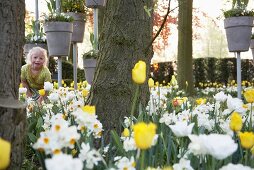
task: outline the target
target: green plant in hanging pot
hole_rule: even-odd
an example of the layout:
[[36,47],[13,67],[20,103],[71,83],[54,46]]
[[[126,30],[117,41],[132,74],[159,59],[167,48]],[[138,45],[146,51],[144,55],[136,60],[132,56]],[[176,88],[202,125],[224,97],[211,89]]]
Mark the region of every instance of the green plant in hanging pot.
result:
[[26,33],[25,40],[24,51],[25,57],[28,53],[31,48],[38,46],[47,50],[46,40],[46,36],[44,32],[43,33],[43,28],[40,22],[36,23],[36,21],[32,20],[31,23],[26,25]]
[[249,49],[250,44],[251,32],[253,25],[253,21],[254,11],[252,10],[247,10],[247,7],[249,0],[232,0],[232,7],[229,11],[224,11],[224,15],[225,19],[224,22],[224,26],[226,30],[226,34],[228,43],[228,47],[230,52],[237,52],[248,51]]
[[51,0],[48,2],[47,0],[48,11],[49,9],[49,14],[45,16],[45,22],[44,27],[47,39],[48,50],[49,52],[49,56],[68,56],[69,54],[73,29],[73,18],[70,16],[63,13],[58,12],[57,13],[55,0]]
[[86,8],[84,0],[62,0],[61,3],[62,10],[65,14],[74,18],[73,27],[72,42],[83,42],[85,27],[85,23],[87,12],[87,8]]

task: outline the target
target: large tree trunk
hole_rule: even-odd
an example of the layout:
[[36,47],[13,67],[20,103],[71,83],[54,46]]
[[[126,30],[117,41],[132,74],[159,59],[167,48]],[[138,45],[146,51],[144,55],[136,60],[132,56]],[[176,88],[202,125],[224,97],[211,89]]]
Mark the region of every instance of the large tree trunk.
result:
[[22,106],[18,101],[18,88],[20,80],[20,73],[21,61],[23,50],[25,23],[24,25],[25,11],[25,0],[1,0],[0,3],[0,70],[0,133],[0,137],[11,142],[11,163],[8,169],[21,169],[22,161],[24,153],[24,144],[26,115],[24,109],[23,111]]
[[[152,39],[152,17],[148,16],[144,9],[145,5],[149,7],[153,5],[151,0],[139,1],[141,0],[109,0],[105,10],[104,24],[100,34],[99,44],[100,46],[100,53],[94,80],[91,91],[90,100],[96,107],[96,112],[104,127],[104,135],[106,138],[107,143],[110,130],[115,129],[119,134],[121,131],[121,121],[123,121],[124,116],[130,116],[130,112],[135,89],[136,85],[132,82],[131,71],[137,61],[142,60],[147,63],[147,76],[150,69],[150,63],[152,55],[152,46],[146,50],[148,45]],[[146,82],[141,89],[141,99],[137,100],[145,104],[148,99],[148,88]]]
[[193,0],[179,0],[179,5],[178,26],[178,45],[177,72],[177,78],[179,86],[180,89],[187,90],[188,93],[191,94],[193,93],[193,77],[192,56],[192,16]]

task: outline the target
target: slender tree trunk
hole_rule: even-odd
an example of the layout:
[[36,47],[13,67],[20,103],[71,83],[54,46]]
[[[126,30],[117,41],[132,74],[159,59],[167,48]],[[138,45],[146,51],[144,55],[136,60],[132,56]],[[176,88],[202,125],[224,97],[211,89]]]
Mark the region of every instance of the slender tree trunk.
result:
[[[106,142],[108,142],[110,130],[115,129],[119,134],[122,130],[121,123],[125,116],[130,116],[130,112],[135,89],[136,85],[132,81],[131,71],[137,61],[142,60],[147,63],[147,76],[149,71],[152,54],[152,47],[145,50],[152,39],[152,17],[148,16],[144,9],[145,5],[149,7],[153,5],[151,0],[146,0],[142,1],[138,0],[110,0],[107,4],[104,15],[104,22],[103,27],[100,33],[100,53],[94,80],[89,101],[96,106],[96,112],[104,127],[104,135],[106,138]],[[141,98],[137,101],[141,101],[144,105],[148,100],[148,95],[149,97],[147,82],[141,87]]]
[[192,14],[193,0],[179,0],[179,5],[178,26],[178,51],[177,66],[178,64],[177,71],[177,78],[179,86],[180,89],[187,90],[188,93],[191,94],[193,93],[193,76],[192,55]]
[[25,4],[25,0],[1,0],[0,3],[0,70],[0,133],[0,137],[11,142],[11,161],[9,169],[21,169],[22,162],[24,153],[24,144],[25,130],[26,114],[24,109],[17,109],[23,107],[18,101],[18,88],[20,80],[20,74],[21,60],[23,51],[24,39],[24,32]]

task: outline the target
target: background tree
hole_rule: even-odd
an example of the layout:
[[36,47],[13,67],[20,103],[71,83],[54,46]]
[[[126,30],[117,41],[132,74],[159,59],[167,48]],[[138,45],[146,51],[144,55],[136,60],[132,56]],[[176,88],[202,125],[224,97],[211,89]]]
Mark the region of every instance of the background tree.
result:
[[[123,120],[124,116],[129,116],[135,88],[135,84],[132,82],[131,71],[134,65],[137,61],[142,60],[147,63],[147,75],[148,75],[150,63],[152,56],[152,47],[147,48],[152,39],[152,17],[149,17],[147,12],[143,9],[145,5],[149,8],[153,7],[152,0],[146,0],[142,1],[132,0],[125,1],[121,0],[112,0],[107,2],[107,5],[104,12],[104,24],[100,34],[100,53],[94,80],[89,100],[92,104],[96,105],[96,112],[104,127],[104,133],[107,138],[111,129],[116,129],[119,134],[121,131],[121,120]],[[146,82],[141,89],[142,97],[137,101],[141,101],[144,105],[147,102],[149,94]]]
[[177,78],[180,90],[181,89],[186,89],[189,94],[193,94],[193,78],[192,57],[192,16],[193,0],[178,0],[179,4],[178,25],[178,44],[177,71]]
[[17,109],[23,106],[17,101],[18,97],[18,88],[20,81],[20,72],[21,60],[23,51],[24,39],[25,25],[24,21],[25,17],[25,0],[1,0],[0,3],[0,66],[0,109],[0,137],[11,142],[12,151],[11,156],[11,163],[9,169],[20,169],[24,153],[24,144],[25,130],[26,114],[23,109]]

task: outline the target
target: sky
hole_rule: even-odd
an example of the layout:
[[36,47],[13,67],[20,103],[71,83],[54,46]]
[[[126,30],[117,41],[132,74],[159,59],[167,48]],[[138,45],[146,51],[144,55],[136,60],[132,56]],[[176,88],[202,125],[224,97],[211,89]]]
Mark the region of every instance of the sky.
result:
[[[227,10],[231,8],[231,3],[226,0],[193,0],[193,6],[194,8],[198,8],[202,11],[206,13],[207,15],[215,20],[216,20],[217,24],[218,25],[220,30],[225,33],[224,27],[223,16],[223,10]],[[165,51],[165,53],[158,57],[154,56],[155,60],[166,61],[170,60],[174,60],[176,58],[177,50],[177,30],[175,26],[175,30],[169,39],[169,45],[170,45]],[[43,13],[47,12],[46,1],[47,0],[38,0],[40,17]],[[25,0],[26,2],[26,9],[33,12],[35,11],[35,0]],[[247,58],[252,59],[252,54],[250,49],[248,52],[242,52],[241,54],[241,58]],[[88,51],[90,47],[88,48],[84,48],[83,46],[79,46],[79,50],[81,54],[83,50]],[[195,56],[195,51],[199,51],[201,49],[194,49],[197,47],[201,47],[201,45],[195,45],[193,48],[194,58]],[[249,0],[249,4],[248,6],[249,8],[254,7],[254,0]],[[172,3],[171,8],[173,8],[178,5],[176,0],[172,0]],[[234,57],[234,53],[229,53],[229,56]],[[87,33],[85,34],[89,36],[89,33],[85,32]],[[205,32],[205,28],[201,28],[204,30]],[[83,63],[79,63],[80,66]],[[88,40],[89,42],[89,38],[87,38]],[[226,34],[225,37],[226,39]]]

